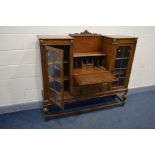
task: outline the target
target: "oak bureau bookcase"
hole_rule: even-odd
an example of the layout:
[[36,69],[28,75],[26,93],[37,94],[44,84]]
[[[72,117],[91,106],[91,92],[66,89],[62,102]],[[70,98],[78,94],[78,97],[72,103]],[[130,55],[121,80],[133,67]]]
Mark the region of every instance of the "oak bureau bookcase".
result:
[[43,82],[43,90],[42,92],[44,104],[43,105],[43,110],[45,114],[45,119],[48,120],[49,118],[62,117],[66,116],[80,113],[84,112],[88,112],[101,109],[124,105],[127,98],[128,86],[132,65],[137,41],[137,37],[123,36],[104,36],[100,34],[91,33],[86,30],[84,32],[66,35],[66,36],[54,36],[43,35],[38,36],[39,41],[40,45],[41,57],[42,70]]

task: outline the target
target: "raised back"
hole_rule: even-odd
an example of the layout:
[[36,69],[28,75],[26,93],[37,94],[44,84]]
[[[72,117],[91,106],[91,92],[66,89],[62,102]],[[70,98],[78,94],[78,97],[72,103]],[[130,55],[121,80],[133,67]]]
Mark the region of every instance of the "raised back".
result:
[[86,30],[84,32],[71,34],[69,35],[74,38],[74,53],[94,53],[102,51],[102,35],[94,33],[91,33]]

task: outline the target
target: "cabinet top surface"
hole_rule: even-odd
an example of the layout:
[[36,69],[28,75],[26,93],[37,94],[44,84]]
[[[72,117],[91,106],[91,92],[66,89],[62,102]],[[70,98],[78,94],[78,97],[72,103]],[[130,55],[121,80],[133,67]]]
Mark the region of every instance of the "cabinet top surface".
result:
[[38,35],[38,37],[37,35],[38,39],[73,39],[71,36],[67,35]]
[[106,37],[114,39],[137,39],[137,37],[125,35],[107,35],[104,37]]
[[[74,39],[74,38],[68,35],[38,35],[38,37],[37,35],[38,39],[70,39],[68,40]],[[104,35],[102,36],[114,39],[137,39],[137,37],[125,35]]]

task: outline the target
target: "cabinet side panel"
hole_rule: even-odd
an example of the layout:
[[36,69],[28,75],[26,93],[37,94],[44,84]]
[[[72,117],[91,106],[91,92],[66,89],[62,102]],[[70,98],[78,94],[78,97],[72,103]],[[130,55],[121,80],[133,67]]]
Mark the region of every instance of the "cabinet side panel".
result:
[[46,50],[45,46],[40,44],[41,59],[42,71],[43,85],[43,100],[46,102],[48,102],[49,97],[48,90],[48,80],[47,67],[47,63]]
[[70,94],[73,95],[73,79],[72,75],[73,71],[73,60],[74,62],[73,57],[73,41],[70,47]]
[[105,38],[104,36],[102,46],[104,53],[106,53],[107,54],[105,58],[105,62],[107,63],[105,63],[107,70],[112,71],[114,60],[115,56],[114,49],[115,51],[114,47],[115,48],[112,44],[112,40],[108,38]]
[[133,64],[134,56],[135,55],[136,43],[134,44],[132,44],[131,49],[131,54],[128,67],[126,79],[125,83],[125,87],[128,87],[129,82],[132,68]]

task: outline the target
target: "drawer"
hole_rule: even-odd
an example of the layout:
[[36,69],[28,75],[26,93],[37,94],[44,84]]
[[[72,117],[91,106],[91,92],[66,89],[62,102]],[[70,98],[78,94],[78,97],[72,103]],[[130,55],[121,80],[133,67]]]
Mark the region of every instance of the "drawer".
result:
[[87,97],[95,97],[96,94],[100,93],[104,92],[103,93],[108,90],[108,83],[103,83],[105,84],[97,84],[85,86],[77,87],[74,88],[74,92],[75,96],[84,97],[82,96]]

